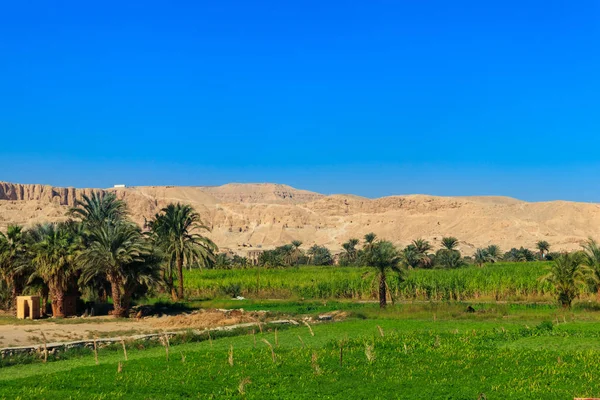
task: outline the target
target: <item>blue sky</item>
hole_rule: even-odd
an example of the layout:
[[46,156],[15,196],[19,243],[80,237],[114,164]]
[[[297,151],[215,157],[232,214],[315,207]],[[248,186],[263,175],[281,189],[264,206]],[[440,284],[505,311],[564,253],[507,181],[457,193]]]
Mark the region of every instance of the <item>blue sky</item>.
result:
[[3,3],[0,20],[0,180],[82,187],[107,187],[119,182],[131,185],[215,185],[230,182],[276,182],[325,193],[352,193],[372,197],[395,194],[424,193],[438,195],[506,195],[534,201],[560,199],[600,202],[600,185],[596,183],[600,165],[600,3],[596,1],[229,1],[152,2],[18,1]]

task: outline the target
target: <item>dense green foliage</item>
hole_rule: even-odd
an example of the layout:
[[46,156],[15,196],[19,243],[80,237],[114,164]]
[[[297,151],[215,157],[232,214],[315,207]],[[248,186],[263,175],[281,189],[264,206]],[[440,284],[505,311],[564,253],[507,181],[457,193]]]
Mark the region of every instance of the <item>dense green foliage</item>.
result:
[[[214,253],[219,249],[211,240],[199,234],[200,231],[209,231],[208,227],[202,223],[200,216],[191,206],[184,204],[170,204],[164,208],[149,222],[150,234],[155,244],[165,254],[163,279],[173,294],[174,299],[182,300],[184,291],[183,272],[184,264],[190,268],[194,264],[204,265],[209,262],[214,263],[215,259]],[[175,274],[179,284],[176,292],[173,283]]]
[[583,253],[578,252],[570,254],[564,254],[557,258],[548,269],[548,274],[544,276],[541,280],[551,282],[557,293],[559,301],[563,307],[571,307],[572,302],[578,295],[582,287],[585,287],[594,277],[592,269],[582,264],[584,263]]
[[[186,276],[186,290],[191,297],[210,298],[226,295],[223,288],[233,284],[238,285],[241,295],[253,298],[314,298],[377,299],[377,287],[373,287],[372,280],[362,278],[371,269],[364,267],[304,267],[288,269],[266,269],[261,267],[252,269],[187,271]],[[389,276],[387,284],[391,295],[397,300],[454,300],[477,299],[514,300],[551,300],[555,294],[551,283],[539,281],[551,263],[547,262],[533,262],[531,263],[503,263],[487,264],[482,268],[474,266],[450,270],[430,269],[413,269],[405,272],[404,280],[400,281],[393,275]],[[584,293],[589,293],[588,289],[584,288]]]
[[130,219],[124,201],[117,198],[114,193],[94,193],[77,200],[67,215],[72,218],[65,222],[41,224],[28,229],[17,226],[9,226],[5,234],[0,232],[0,307],[6,309],[14,306],[16,296],[24,293],[41,295],[41,313],[45,314],[48,296],[52,303],[52,313],[54,317],[65,317],[64,299],[67,295],[85,298],[92,303],[107,303],[110,294],[114,317],[127,317],[131,301],[137,296],[144,296],[153,291],[174,290],[173,277],[176,270],[180,289],[177,297],[181,299],[183,292],[183,267],[214,260],[215,245],[197,232],[203,229],[198,215],[189,205],[171,204],[165,208],[149,223],[150,231],[146,233]]

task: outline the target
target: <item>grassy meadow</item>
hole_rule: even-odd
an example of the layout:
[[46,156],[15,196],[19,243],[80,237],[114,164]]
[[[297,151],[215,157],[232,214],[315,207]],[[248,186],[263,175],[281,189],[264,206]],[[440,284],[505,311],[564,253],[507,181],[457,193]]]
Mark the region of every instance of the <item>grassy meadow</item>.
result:
[[[305,267],[281,269],[195,270],[185,274],[186,293],[191,300],[180,305],[186,308],[242,308],[247,311],[266,310],[270,317],[312,318],[311,329],[302,324],[295,327],[265,327],[263,332],[246,328],[211,337],[186,334],[171,341],[168,351],[158,342],[127,342],[127,361],[119,344],[99,349],[97,365],[92,350],[83,348],[52,356],[47,363],[31,356],[18,362],[3,359],[0,365],[0,399],[177,399],[194,398],[293,399],[337,398],[344,399],[560,399],[600,396],[600,308],[587,288],[570,310],[558,306],[551,286],[538,280],[550,263],[501,263],[450,270],[410,270],[403,281],[388,279],[390,290],[398,302],[380,310],[371,280],[364,277],[369,269],[352,267]],[[334,322],[315,322],[318,316],[334,311],[344,313],[343,320]],[[231,299],[233,292],[247,298],[243,300]]]
[[343,322],[312,324],[313,336],[306,326],[261,333],[239,332],[239,336],[176,344],[169,347],[169,360],[161,345],[146,347],[130,343],[127,362],[118,348],[100,350],[98,366],[90,350],[83,351],[65,360],[0,368],[0,398],[13,399],[81,398],[90,399],[171,399],[194,398],[305,399],[324,398],[382,399],[394,398],[469,399],[561,399],[599,395],[600,387],[597,378],[600,374],[600,319],[593,313],[578,308],[568,312],[549,305],[489,305],[480,307],[476,313],[465,313],[466,304],[456,302],[429,304],[399,304],[378,312],[376,305],[336,302],[243,302],[246,308],[269,308],[279,312],[307,314],[305,306],[314,306],[308,314],[347,307],[351,315]]
[[[370,268],[346,267],[308,267],[302,266],[297,268],[275,269],[256,268],[227,270],[197,270],[187,271],[184,280],[188,297],[197,298],[212,298],[237,294],[251,298],[283,298],[371,300],[376,298],[376,288],[368,275]],[[552,300],[552,286],[539,280],[550,263],[546,262],[525,262],[523,263],[504,263],[488,264],[483,267],[472,266],[458,269],[415,269],[406,272],[405,279],[401,282],[390,275],[388,281],[390,292],[396,300],[496,300],[513,301]]]

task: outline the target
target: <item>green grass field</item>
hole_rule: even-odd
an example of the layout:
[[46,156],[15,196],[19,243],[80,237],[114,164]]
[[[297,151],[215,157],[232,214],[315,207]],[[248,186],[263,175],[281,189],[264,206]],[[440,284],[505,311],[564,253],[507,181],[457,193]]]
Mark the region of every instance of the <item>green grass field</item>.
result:
[[[83,350],[65,360],[0,368],[0,398],[43,399],[53,398],[78,399],[154,399],[215,398],[296,399],[300,398],[383,399],[395,398],[476,399],[483,393],[489,399],[567,399],[576,396],[598,396],[600,392],[600,315],[582,308],[567,312],[550,305],[479,304],[477,313],[464,313],[465,304],[453,302],[396,305],[380,312],[374,305],[338,302],[244,302],[244,307],[291,314],[316,314],[333,309],[346,309],[351,313],[347,321],[313,325],[314,337],[305,326],[279,330],[277,346],[274,332],[257,333],[256,339],[249,333],[207,341],[179,344],[170,347],[170,360],[166,360],[165,349],[159,345],[143,348],[130,344],[127,362],[119,349],[102,349],[99,355],[100,365],[96,365],[91,351]],[[262,338],[274,346],[275,362],[268,346]],[[233,349],[233,367],[229,362],[230,349]],[[226,305],[228,301],[216,301],[211,305]],[[343,358],[340,364],[340,343],[343,347]],[[118,363],[122,362],[122,371],[118,372]]]
[[[197,270],[187,271],[185,277],[186,291],[190,297],[211,298],[231,294],[231,287],[237,287],[242,296],[256,298],[265,298],[348,299],[361,300],[374,299],[376,294],[371,280],[362,278],[369,269],[365,268],[327,266],[329,267],[305,267],[281,269],[269,269],[257,268],[233,270]],[[549,263],[543,262],[531,262],[527,263],[505,263],[489,264],[481,268],[475,266],[451,270],[412,270],[407,272],[405,280],[401,282],[391,276],[388,283],[393,296],[399,300],[459,300],[478,299],[515,301],[550,300],[552,296],[552,288],[548,283],[540,282],[539,277],[543,275]]]
[[[416,270],[408,272],[404,282],[390,280],[390,287],[397,303],[380,311],[369,281],[364,279],[365,268],[311,267],[268,270],[216,270],[194,271],[186,273],[186,289],[192,300],[173,307],[204,308],[242,308],[246,310],[267,310],[272,317],[302,318],[342,310],[348,315],[344,321],[313,324],[314,337],[306,326],[278,329],[276,340],[274,329],[253,335],[248,328],[208,342],[204,336],[185,336],[172,342],[167,361],[164,347],[157,343],[129,343],[127,362],[119,345],[99,350],[99,366],[88,348],[52,356],[47,364],[31,357],[18,361],[2,360],[0,371],[0,399],[175,399],[198,398],[301,399],[329,398],[344,399],[479,399],[564,399],[600,395],[600,308],[587,288],[571,310],[565,310],[556,305],[552,288],[538,279],[544,273],[545,263],[507,263],[453,270]],[[236,300],[229,298],[232,286],[248,299]],[[477,312],[465,312],[470,304]],[[11,323],[11,318],[3,318],[0,323]]]

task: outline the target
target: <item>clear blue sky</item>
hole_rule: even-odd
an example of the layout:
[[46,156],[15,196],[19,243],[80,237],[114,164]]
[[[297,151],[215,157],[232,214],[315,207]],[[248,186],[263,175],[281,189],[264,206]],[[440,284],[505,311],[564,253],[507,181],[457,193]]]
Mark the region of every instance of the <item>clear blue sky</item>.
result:
[[325,193],[352,193],[372,197],[394,194],[423,193],[439,195],[507,195],[529,200],[600,201],[600,2],[596,1],[216,1],[101,1],[4,1],[0,15],[0,180],[82,187],[107,187],[119,182],[131,185],[213,185],[231,182],[276,182]]

